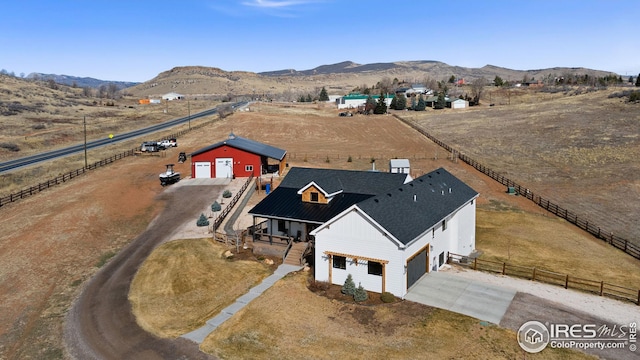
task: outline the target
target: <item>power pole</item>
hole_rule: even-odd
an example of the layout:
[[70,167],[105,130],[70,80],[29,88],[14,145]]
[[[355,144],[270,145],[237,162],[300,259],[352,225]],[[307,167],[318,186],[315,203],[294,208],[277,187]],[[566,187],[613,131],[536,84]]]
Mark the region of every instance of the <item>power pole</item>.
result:
[[88,166],[87,159],[87,142],[86,123],[86,116],[83,117],[84,136],[84,150],[85,166],[85,170]]

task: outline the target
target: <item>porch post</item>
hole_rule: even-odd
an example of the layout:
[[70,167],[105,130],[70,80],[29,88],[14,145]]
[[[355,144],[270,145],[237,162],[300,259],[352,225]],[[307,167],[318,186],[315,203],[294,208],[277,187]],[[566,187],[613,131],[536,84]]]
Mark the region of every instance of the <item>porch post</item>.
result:
[[332,284],[332,255],[330,254],[326,255],[328,256],[329,272],[328,271],[329,277],[328,275],[329,280],[329,284]]
[[271,245],[273,242],[272,233],[273,225],[272,220],[274,219],[269,219],[269,241]]
[[382,292],[383,294],[386,290],[386,264],[384,263],[382,263]]

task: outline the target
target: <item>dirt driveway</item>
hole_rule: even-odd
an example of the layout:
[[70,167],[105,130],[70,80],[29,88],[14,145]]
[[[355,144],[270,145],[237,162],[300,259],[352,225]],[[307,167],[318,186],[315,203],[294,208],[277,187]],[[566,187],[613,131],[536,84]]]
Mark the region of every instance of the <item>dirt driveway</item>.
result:
[[169,236],[174,230],[187,221],[197,218],[197,212],[219,194],[224,186],[178,186],[169,189],[160,195],[166,202],[166,208],[149,226],[146,230],[116,256],[99,272],[88,283],[68,313],[65,325],[65,343],[70,354],[77,359],[211,359],[214,358],[199,351],[196,344],[184,339],[171,340],[158,338],[146,332],[138,326],[132,313],[128,297],[130,284],[137,270],[153,249]]

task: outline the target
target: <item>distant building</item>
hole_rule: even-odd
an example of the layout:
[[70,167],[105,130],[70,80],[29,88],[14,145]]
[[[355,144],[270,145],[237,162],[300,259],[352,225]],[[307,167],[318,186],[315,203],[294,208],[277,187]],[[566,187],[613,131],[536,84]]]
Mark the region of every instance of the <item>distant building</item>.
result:
[[[357,94],[350,94],[336,99],[336,104],[338,109],[355,109],[359,107],[365,105],[369,95]],[[394,96],[388,93],[385,97],[385,102],[389,107]],[[377,102],[380,96],[378,95],[371,95],[372,99]]]
[[172,92],[164,95],[162,97],[163,100],[171,101],[172,100],[182,100],[184,97],[185,96],[177,93]]
[[408,159],[391,159],[389,165],[391,174],[392,173],[397,173],[410,174],[410,163]]

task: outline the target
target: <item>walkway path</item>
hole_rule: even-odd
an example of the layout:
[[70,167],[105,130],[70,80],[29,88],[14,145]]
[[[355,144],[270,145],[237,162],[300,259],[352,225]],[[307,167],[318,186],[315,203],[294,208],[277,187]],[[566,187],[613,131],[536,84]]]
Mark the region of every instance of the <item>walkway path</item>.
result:
[[204,326],[182,336],[182,337],[193,341],[200,345],[203,342],[205,338],[219,326],[243,308],[250,302],[259,296],[276,282],[289,273],[300,270],[302,267],[282,264],[276,270],[273,274],[266,278],[258,285],[250,289],[249,292],[237,299],[236,302],[225,308],[216,316],[208,320]]

